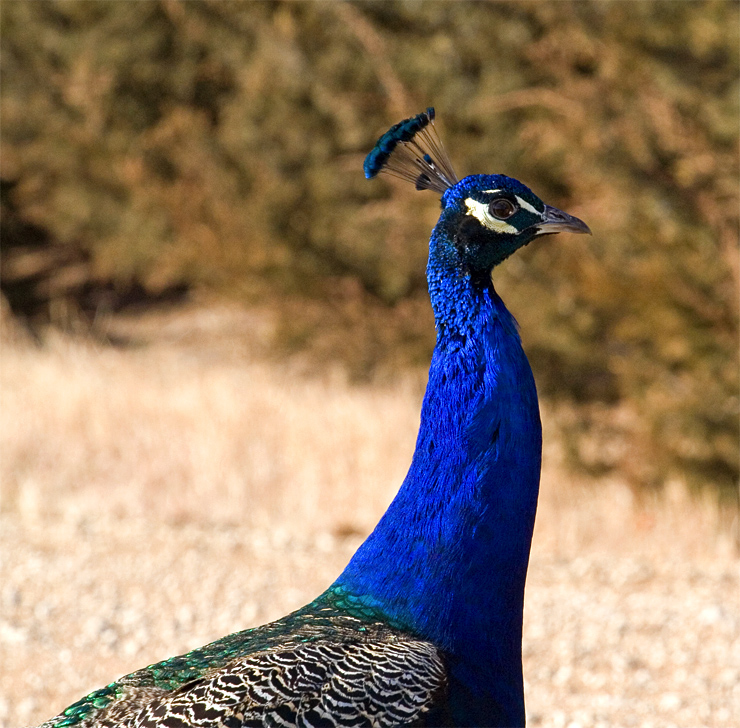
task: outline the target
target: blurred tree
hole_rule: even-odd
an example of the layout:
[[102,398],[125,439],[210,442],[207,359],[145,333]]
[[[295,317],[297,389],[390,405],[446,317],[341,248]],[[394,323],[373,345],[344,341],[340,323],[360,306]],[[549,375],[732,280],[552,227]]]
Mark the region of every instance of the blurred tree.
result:
[[253,302],[271,303],[280,314],[281,343],[342,359],[356,375],[426,361],[432,345],[424,279],[426,241],[438,207],[434,198],[388,182],[365,183],[361,173],[362,156],[390,123],[434,103],[459,174],[496,170],[524,180],[546,199],[588,220],[593,239],[548,239],[505,265],[496,282],[519,317],[542,392],[557,408],[575,460],[595,474],[618,470],[637,485],[659,485],[675,476],[738,493],[738,415],[738,3],[724,0],[698,2],[296,3],[162,0],[144,3],[6,1],[2,5],[2,120],[3,289],[18,314],[122,304],[132,296],[169,296],[204,287]]

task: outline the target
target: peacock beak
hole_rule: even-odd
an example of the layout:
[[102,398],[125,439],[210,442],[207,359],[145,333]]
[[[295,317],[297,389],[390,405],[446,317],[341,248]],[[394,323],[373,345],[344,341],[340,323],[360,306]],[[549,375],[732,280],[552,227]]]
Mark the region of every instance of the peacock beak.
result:
[[549,205],[545,205],[542,222],[535,224],[536,235],[541,235],[562,232],[582,233],[592,235],[591,230],[583,221],[578,218]]

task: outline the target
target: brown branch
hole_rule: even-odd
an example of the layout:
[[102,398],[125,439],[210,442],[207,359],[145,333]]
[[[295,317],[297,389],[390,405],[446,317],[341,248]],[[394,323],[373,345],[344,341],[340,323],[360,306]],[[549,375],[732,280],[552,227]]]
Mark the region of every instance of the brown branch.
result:
[[341,1],[333,4],[334,11],[352,32],[365,49],[374,65],[377,77],[385,92],[387,98],[390,115],[394,118],[407,115],[412,105],[409,95],[394,70],[388,59],[388,51],[384,40],[371,23],[349,2]]

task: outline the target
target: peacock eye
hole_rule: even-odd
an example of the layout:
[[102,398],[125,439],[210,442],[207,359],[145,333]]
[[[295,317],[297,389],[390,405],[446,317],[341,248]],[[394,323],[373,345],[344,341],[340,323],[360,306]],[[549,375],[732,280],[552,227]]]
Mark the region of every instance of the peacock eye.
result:
[[489,204],[488,209],[490,214],[497,219],[504,220],[510,218],[518,210],[515,204],[509,200],[504,198],[499,198],[494,200]]

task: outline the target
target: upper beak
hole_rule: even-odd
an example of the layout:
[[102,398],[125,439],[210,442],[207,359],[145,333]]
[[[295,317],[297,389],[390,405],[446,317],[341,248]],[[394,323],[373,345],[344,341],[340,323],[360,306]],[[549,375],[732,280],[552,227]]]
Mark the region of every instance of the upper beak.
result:
[[576,217],[568,214],[552,206],[545,205],[545,210],[543,214],[543,221],[535,225],[537,235],[547,234],[561,232],[567,232],[592,234],[590,229],[583,221]]

